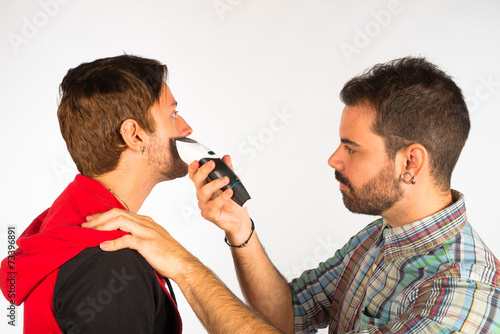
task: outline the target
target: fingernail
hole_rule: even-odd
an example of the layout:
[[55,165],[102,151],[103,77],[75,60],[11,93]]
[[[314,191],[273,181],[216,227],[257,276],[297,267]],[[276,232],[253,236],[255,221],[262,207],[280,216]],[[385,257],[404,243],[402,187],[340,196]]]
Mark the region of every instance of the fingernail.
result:
[[225,177],[220,178],[220,183],[223,184],[227,183],[229,181],[229,177],[225,176]]
[[226,198],[231,198],[233,194],[233,190],[230,188],[226,190],[224,194]]
[[92,215],[90,215],[85,218],[87,219],[85,220],[90,221],[96,217],[96,214]]
[[87,227],[91,224],[89,222],[85,222],[81,224],[81,227]]
[[107,242],[103,242],[100,244],[100,248],[103,250],[107,250],[110,249],[110,242],[105,241]]

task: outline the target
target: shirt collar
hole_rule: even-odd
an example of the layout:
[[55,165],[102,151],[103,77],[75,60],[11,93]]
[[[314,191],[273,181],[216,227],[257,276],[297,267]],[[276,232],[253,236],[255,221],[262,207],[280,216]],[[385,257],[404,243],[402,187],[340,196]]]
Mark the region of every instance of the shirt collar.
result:
[[448,207],[433,215],[414,222],[393,228],[384,228],[383,233],[385,241],[385,260],[389,262],[399,257],[417,253],[431,249],[442,243],[455,235],[463,229],[467,222],[464,195],[457,191],[452,190],[452,196],[454,203]]

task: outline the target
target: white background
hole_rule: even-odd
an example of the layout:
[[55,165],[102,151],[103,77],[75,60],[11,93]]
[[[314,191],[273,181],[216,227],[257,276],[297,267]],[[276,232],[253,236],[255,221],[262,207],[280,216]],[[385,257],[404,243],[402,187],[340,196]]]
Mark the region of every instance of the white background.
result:
[[[36,216],[47,208],[77,173],[61,137],[56,114],[58,86],[68,69],[97,58],[128,53],[157,59],[167,64],[170,74],[168,82],[179,104],[179,110],[194,129],[193,137],[220,154],[231,154],[238,167],[239,174],[253,198],[250,211],[264,246],[278,269],[290,278],[326,259],[351,236],[375,218],[353,215],[344,208],[332,170],[326,160],[339,144],[338,127],[342,106],[337,96],[345,81],[376,63],[408,55],[425,56],[455,78],[468,100],[473,128],[453,177],[452,187],[465,193],[469,219],[496,255],[500,255],[498,219],[494,194],[500,185],[498,168],[500,85],[500,0],[457,1],[287,0],[246,0],[120,1],[74,0],[0,1],[0,102],[2,138],[0,173],[1,183],[0,254],[7,255],[7,225],[16,225],[18,236]],[[223,232],[200,217],[194,199],[194,188],[188,178],[157,185],[139,213],[151,216],[220,276],[234,292],[240,294],[228,248],[223,241]],[[186,334],[205,332],[176,287]],[[0,302],[0,332],[21,333],[22,308],[18,309],[17,328],[7,325],[7,301]]]

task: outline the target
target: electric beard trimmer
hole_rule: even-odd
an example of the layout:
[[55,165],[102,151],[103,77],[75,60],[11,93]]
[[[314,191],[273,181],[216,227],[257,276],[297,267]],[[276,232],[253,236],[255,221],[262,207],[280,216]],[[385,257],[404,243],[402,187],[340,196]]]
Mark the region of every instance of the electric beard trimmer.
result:
[[241,206],[246,206],[251,197],[250,196],[238,177],[226,163],[211,150],[195,140],[185,137],[176,137],[172,139],[181,159],[188,165],[197,159],[199,161],[200,167],[206,163],[212,160],[215,162],[215,168],[210,172],[208,177],[210,181],[226,176],[229,176],[229,184],[221,188],[222,192],[229,188],[233,188],[233,193],[232,200]]

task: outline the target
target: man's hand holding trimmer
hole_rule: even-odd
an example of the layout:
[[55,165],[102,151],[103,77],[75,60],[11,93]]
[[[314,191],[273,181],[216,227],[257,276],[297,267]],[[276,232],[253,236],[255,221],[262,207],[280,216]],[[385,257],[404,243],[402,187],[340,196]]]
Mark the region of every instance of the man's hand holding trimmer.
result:
[[[235,203],[231,198],[234,191],[230,188],[222,192],[219,190],[229,182],[229,178],[225,177],[209,182],[207,180],[208,176],[215,166],[215,162],[211,161],[199,167],[199,161],[195,161],[189,165],[189,177],[195,184],[198,203],[202,217],[212,222],[226,232],[227,238],[231,245],[241,245],[247,241],[252,229],[252,224],[246,207],[242,207]],[[226,155],[221,159],[233,170],[230,156]]]
[[[219,189],[228,182],[222,179],[207,182],[207,176],[215,165],[209,162],[198,169],[198,163],[194,162],[189,167],[189,176],[195,185],[202,216],[215,224],[226,232],[227,240],[231,246],[232,253],[239,281],[243,294],[252,308],[275,326],[287,333],[293,333],[294,318],[291,292],[287,282],[270,261],[254,231],[254,226],[248,214],[247,209],[239,206],[231,200],[232,190],[228,189],[221,193]],[[230,156],[224,156],[223,161],[232,168]]]

